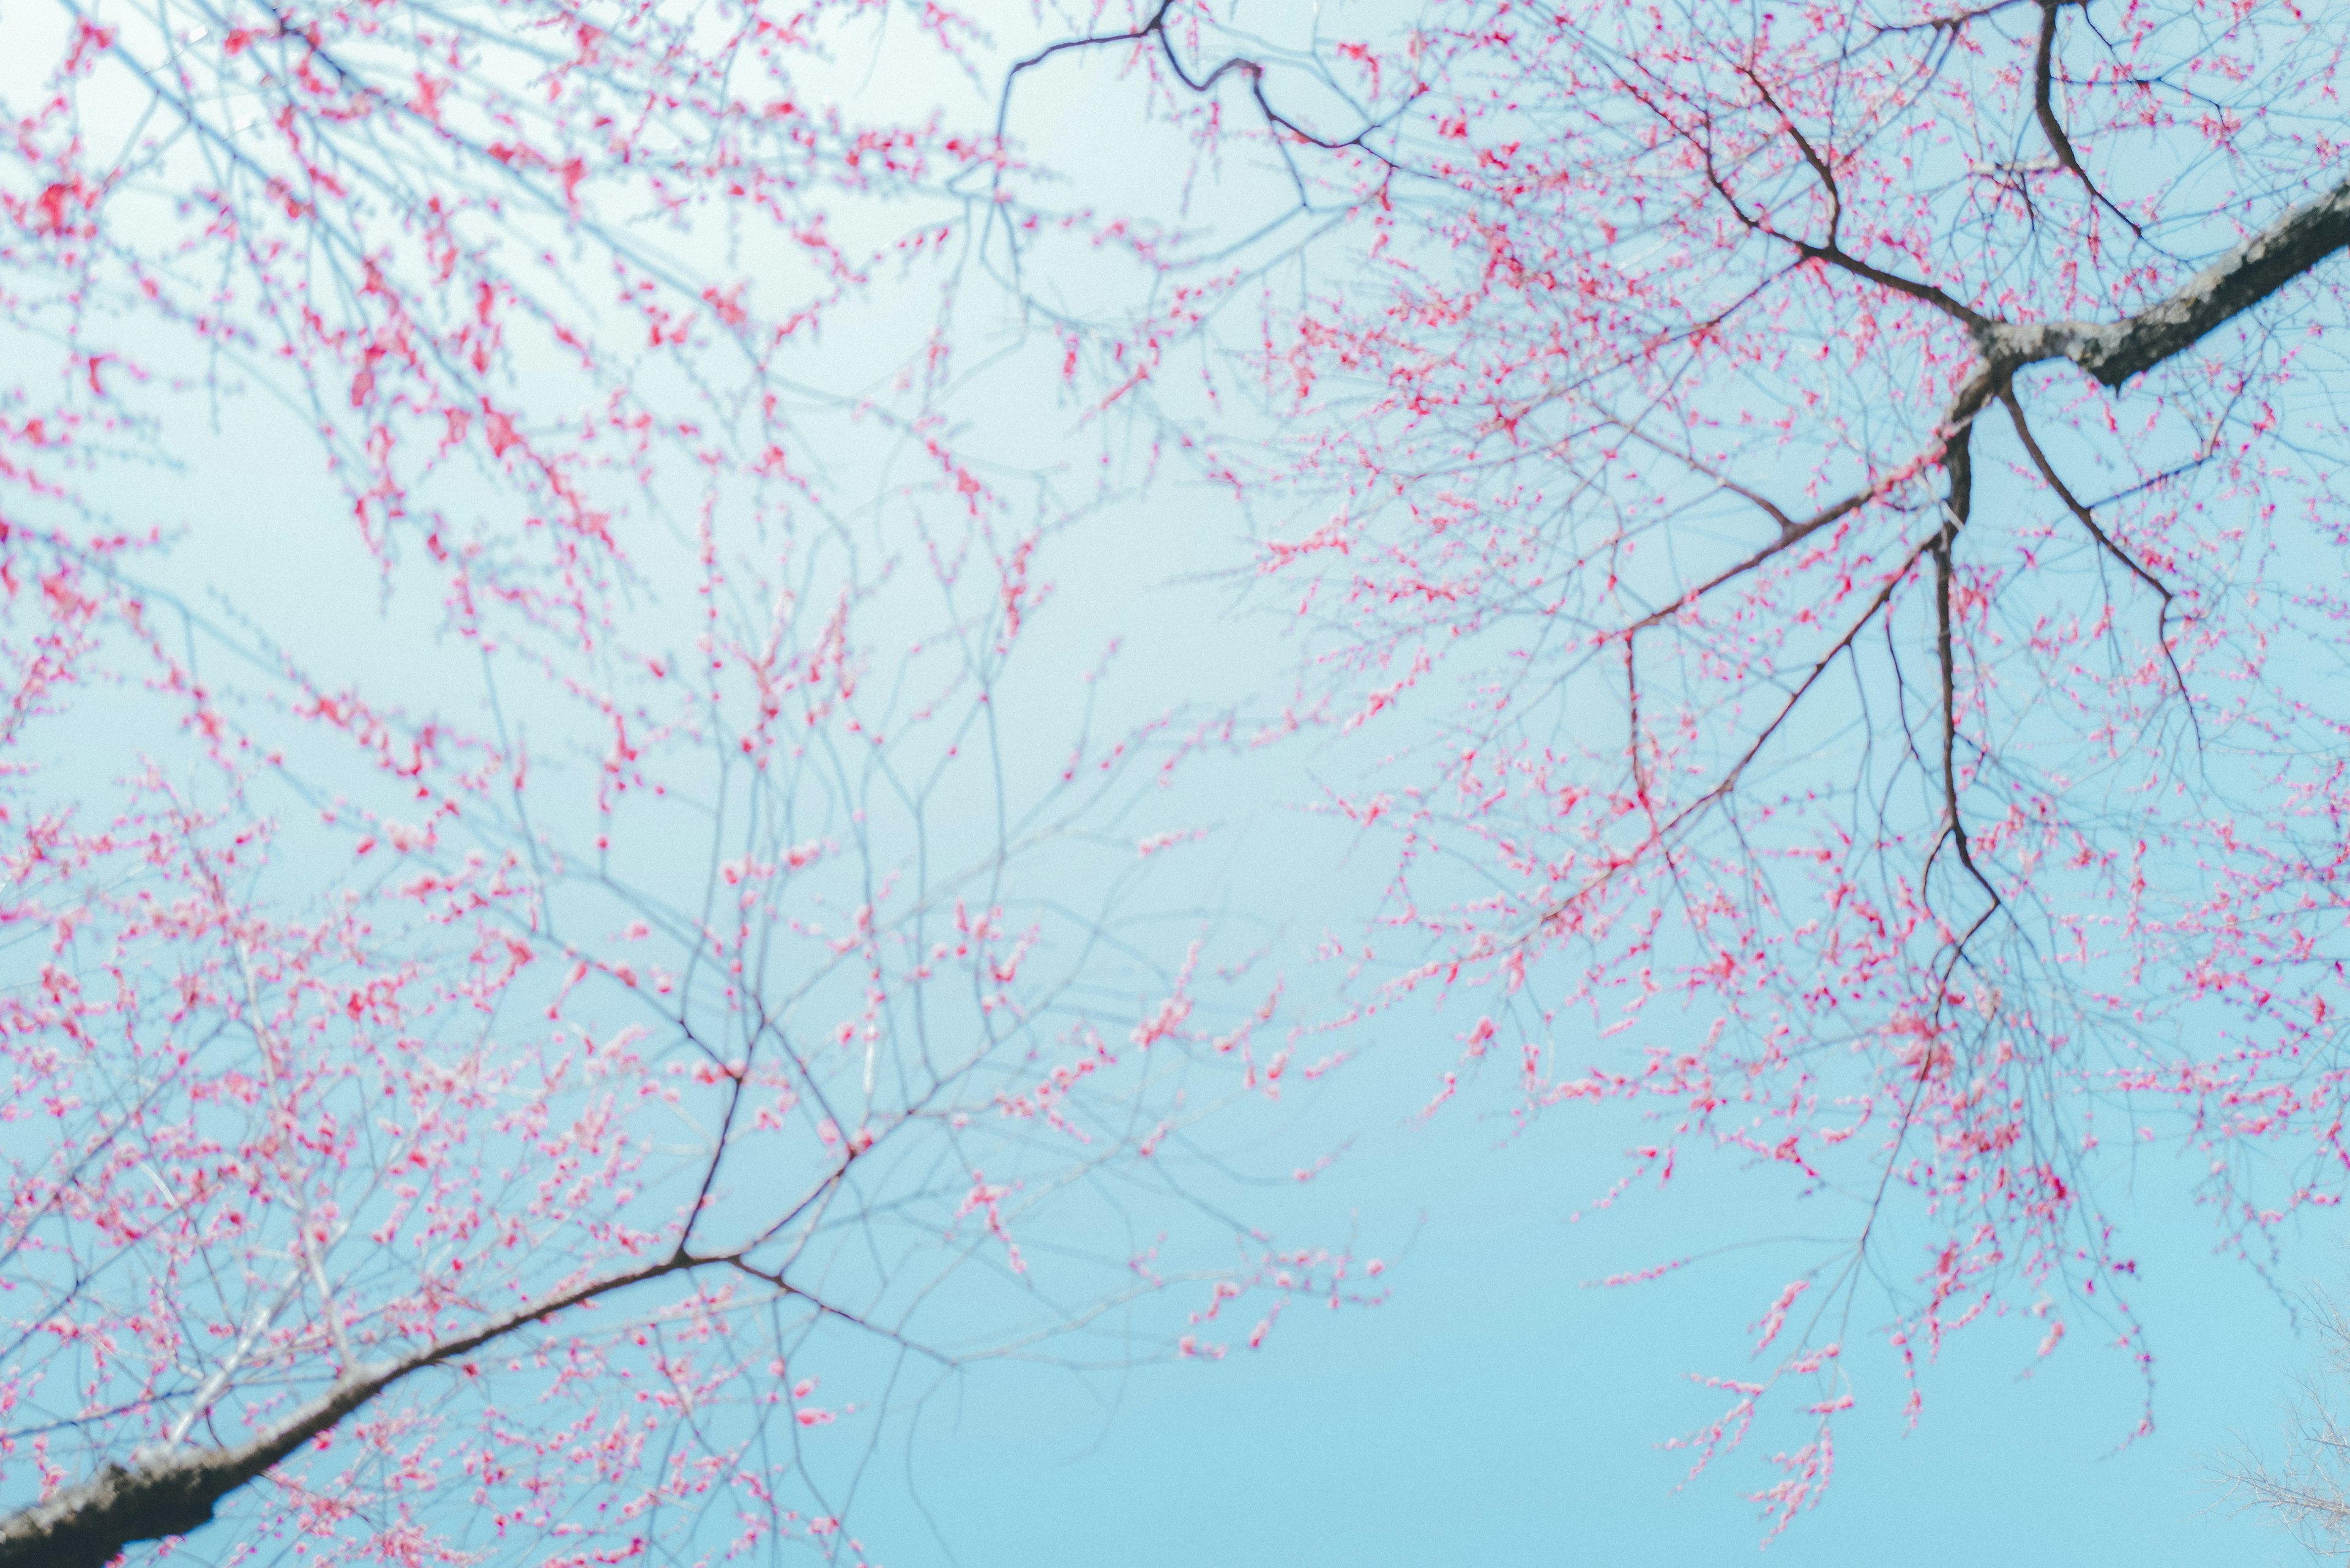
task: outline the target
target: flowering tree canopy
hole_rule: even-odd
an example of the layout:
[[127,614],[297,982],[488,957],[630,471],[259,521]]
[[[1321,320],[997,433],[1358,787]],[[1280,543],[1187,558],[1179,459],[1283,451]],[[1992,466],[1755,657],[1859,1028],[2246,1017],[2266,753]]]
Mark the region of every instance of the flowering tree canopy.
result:
[[1224,164],[1243,135],[1263,148],[1262,230],[1201,230],[1186,257],[1201,296],[1130,319],[1123,348],[1159,384],[1161,427],[1263,518],[1257,557],[1267,596],[1296,612],[1314,663],[1293,711],[1386,737],[1378,762],[1332,783],[1325,805],[1395,848],[1367,1019],[1433,992],[1469,1016],[1449,1095],[1480,1065],[1513,1084],[1503,1106],[1630,1106],[1653,1121],[1631,1172],[1663,1179],[1702,1153],[1791,1200],[1843,1206],[1846,1243],[1808,1256],[1761,1316],[1762,1378],[1725,1380],[1729,1412],[1691,1439],[1700,1462],[1742,1435],[1773,1389],[1817,1420],[1762,1499],[1782,1522],[1826,1484],[1849,1336],[1877,1322],[1913,1374],[1957,1324],[2022,1308],[2044,1318],[2043,1355],[2084,1315],[2143,1361],[2129,1247],[2096,1199],[2102,1148],[2188,1150],[2225,1238],[2263,1260],[2293,1216],[2344,1194],[2345,727],[2338,383],[2350,215],[2339,133],[2340,15],[2229,0],[1463,2],[1357,30],[1250,36],[1243,7],[1164,4],[1073,47],[1148,73],[1163,116]]
[[[1277,36],[1236,0],[972,16],[930,4],[85,5],[10,19],[0,197],[0,719],[5,1068],[0,1563],[82,1564],[234,1514],[231,1556],[291,1540],[318,1560],[577,1562],[866,1552],[842,1521],[879,1424],[984,1355],[1108,1364],[1263,1341],[1284,1302],[1375,1296],[1377,1265],[1273,1237],[1218,1196],[1262,1106],[1373,1031],[1449,1033],[1437,1099],[1499,1080],[1511,1115],[1624,1106],[1653,1123],[1626,1182],[1713,1157],[1788,1199],[1843,1206],[1845,1236],[1760,1303],[1762,1370],[1692,1441],[1702,1464],[1782,1394],[1816,1431],[1763,1497],[1782,1521],[1827,1481],[1849,1336],[1877,1322],[1913,1374],[1958,1324],[2009,1310],[2095,1322],[2141,1359],[2128,1247],[2096,1201],[2102,1147],[2191,1149],[2224,1234],[2254,1250],[2343,1191],[2345,757],[2332,387],[2350,218],[2338,148],[2341,18],[2230,0],[1693,0],[1303,8]],[[1137,713],[1048,639],[1090,516],[1124,487],[1187,472],[1258,529],[1231,566],[1290,622],[1295,671],[1267,708]],[[1334,1002],[1170,867],[1200,837],[1180,784],[1223,755],[1300,755],[1293,794],[1393,857],[1371,903],[1320,910]],[[1067,123],[1104,92],[1131,113],[1114,136]],[[1005,427],[1050,406],[1083,452]]]

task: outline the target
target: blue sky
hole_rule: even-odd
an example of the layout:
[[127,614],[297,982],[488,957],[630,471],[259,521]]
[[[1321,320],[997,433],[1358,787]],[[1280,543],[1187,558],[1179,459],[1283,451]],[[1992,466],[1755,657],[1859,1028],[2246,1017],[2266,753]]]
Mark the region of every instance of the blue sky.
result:
[[[1752,1449],[1678,1492],[1682,1463],[1654,1447],[1710,1408],[1681,1375],[1696,1366],[1733,1375],[1759,1273],[1734,1266],[1701,1268],[1632,1291],[1582,1288],[1669,1220],[1653,1206],[1633,1205],[1612,1226],[1565,1225],[1559,1127],[1498,1152],[1441,1129],[1398,1136],[1425,1141],[1411,1168],[1435,1179],[1426,1231],[1396,1271],[1396,1294],[1377,1312],[1295,1316],[1265,1351],[1213,1366],[1149,1367],[1130,1376],[1107,1411],[1066,1377],[1021,1371],[978,1374],[959,1424],[935,1418],[912,1460],[918,1489],[954,1555],[904,1528],[919,1521],[892,1485],[876,1493],[863,1526],[891,1568],[1019,1563],[1039,1568],[1170,1564],[1654,1564],[1742,1560],[1762,1549],[1763,1530],[1742,1494],[1767,1474]],[[1916,1568],[2005,1563],[2263,1564],[2306,1561],[2286,1539],[2224,1506],[2208,1469],[2241,1436],[2273,1445],[2287,1391],[2312,1351],[2250,1268],[2209,1255],[2199,1221],[2166,1201],[2173,1231],[2139,1248],[2149,1279],[2141,1298],[2159,1351],[2154,1436],[2120,1449],[2137,1417],[2138,1390],[2124,1359],[2080,1335],[2028,1377],[2038,1325],[1993,1324],[1960,1336],[1930,1378],[1918,1429],[1901,1431],[1898,1385],[1878,1357],[1844,1427],[1835,1490],[1762,1553],[1767,1562],[1815,1568],[1882,1563],[1890,1552]]]

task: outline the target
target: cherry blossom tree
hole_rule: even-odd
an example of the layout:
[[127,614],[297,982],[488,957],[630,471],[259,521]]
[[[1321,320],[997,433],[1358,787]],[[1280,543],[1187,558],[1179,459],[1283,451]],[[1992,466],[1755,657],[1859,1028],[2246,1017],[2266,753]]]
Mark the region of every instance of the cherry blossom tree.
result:
[[[2026,1314],[2044,1355],[2084,1322],[2151,1365],[2100,1174],[2135,1150],[2185,1152],[2223,1236],[2257,1264],[2341,1191],[2343,779],[2332,387],[2350,201],[2339,170],[2339,19],[2235,0],[1713,0],[1302,8],[1277,23],[1232,0],[968,15],[925,4],[152,5],[62,5],[8,23],[0,485],[9,1074],[0,1563],[90,1563],[171,1535],[233,1562],[292,1544],[324,1560],[567,1562],[795,1552],[862,1561],[849,1507],[882,1428],[989,1355],[1108,1365],[1262,1342],[1284,1303],[1373,1293],[1369,1264],[1269,1238],[1219,1195],[1310,1035],[1451,1033],[1432,1099],[1649,1118],[1618,1194],[1710,1159],[1843,1227],[1755,1306],[1758,1364],[1689,1443],[1700,1468],[1759,1422],[1798,1426],[1762,1500],[1780,1523],[1819,1497],[1872,1331],[1918,1390],[1948,1332]],[[1138,719],[1052,640],[1056,564],[1124,485],[1190,472],[1258,529],[1242,566],[1300,656],[1285,701]],[[1180,791],[1225,754],[1314,759],[1296,791],[1394,867],[1378,899],[1325,913],[1339,1000],[1326,1009],[1171,867],[1195,840]],[[1088,447],[1080,463],[1020,427],[1041,383]]]
[[5,1240],[0,1240],[0,1563],[97,1564],[167,1536],[214,1559],[541,1563],[867,1554],[848,1509],[885,1429],[991,1355],[1103,1367],[1262,1342],[1284,1302],[1360,1300],[1378,1265],[1277,1241],[1226,1207],[1242,1144],[1284,1083],[1262,935],[1159,873],[1193,840],[1160,784],[1170,733],[1049,644],[1055,552],[1125,481],[987,426],[1008,394],[973,361],[1006,317],[970,236],[1062,222],[1003,195],[985,41],[972,20],[933,5],[216,5],[62,4],[6,21],[9,151],[0,161],[0,666],[5,666]]
[[[2100,1179],[2158,1150],[2185,1162],[2222,1239],[2256,1264],[2344,1191],[2344,771],[2341,348],[2350,219],[2339,130],[2345,20],[2337,11],[2235,0],[1675,0],[1637,5],[1483,0],[1271,19],[1252,6],[1168,0],[1072,36],[1015,79],[1007,122],[1089,74],[1117,76],[1191,161],[1153,254],[1186,287],[1090,319],[1106,376],[1258,519],[1259,602],[1296,618],[1309,662],[1282,726],[1355,736],[1322,804],[1395,854],[1349,1018],[1461,1021],[1440,1099],[1488,1080],[1515,1116],[1628,1107],[1648,1117],[1627,1184],[1720,1161],[1846,1238],[1791,1257],[1783,1292],[1756,1303],[1758,1370],[1720,1378],[1727,1412],[1688,1439],[1700,1468],[1777,1407],[1795,1431],[1759,1498],[1782,1525],[1829,1480],[1835,1415],[1874,1389],[1849,1373],[1860,1336],[1888,1343],[1909,1385],[1959,1325],[2028,1314],[2043,1355],[2083,1323],[2151,1368],[2129,1240],[2099,1200]],[[1033,265],[1040,246],[1008,231],[997,254]],[[1687,1262],[1668,1241],[1637,1278]]]

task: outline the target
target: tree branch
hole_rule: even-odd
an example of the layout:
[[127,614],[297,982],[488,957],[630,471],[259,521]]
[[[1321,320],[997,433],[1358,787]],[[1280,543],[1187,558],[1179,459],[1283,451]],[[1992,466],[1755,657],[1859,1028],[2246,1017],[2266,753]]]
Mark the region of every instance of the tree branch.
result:
[[130,1468],[110,1463],[99,1474],[0,1521],[0,1568],[103,1568],[130,1544],[189,1533],[212,1521],[218,1503],[411,1374],[452,1361],[514,1331],[613,1292],[716,1260],[682,1255],[581,1286],[507,1314],[468,1334],[441,1342],[399,1361],[353,1371],[319,1397],[245,1443],[227,1449],[169,1449],[135,1458]]
[[2139,238],[2145,237],[2143,228],[2102,192],[2085,169],[2054,104],[2054,53],[2060,13],[2065,6],[2085,4],[2086,0],[2041,0],[2043,16],[2035,58],[2034,105],[2037,120],[2059,163],[2078,179],[2090,196],[2115,214]]
[[2350,244],[2350,180],[2326,193],[2290,211],[2262,231],[2239,244],[2165,299],[2133,316],[2114,323],[2061,322],[2028,326],[2002,323],[1976,328],[1979,348],[1999,383],[2027,364],[2062,358],[2071,359],[2111,389],[2191,347],[2208,333],[2261,303]]
[[1945,832],[1954,846],[1960,864],[1990,898],[1991,910],[2004,907],[1999,892],[1973,859],[1962,812],[1956,758],[1958,738],[1956,643],[1952,603],[1956,586],[1953,553],[1957,537],[1971,514],[1972,470],[1970,425],[1961,425],[1955,430],[1943,456],[1950,484],[1942,525],[1930,549],[1936,566],[1937,646],[1941,702],[1940,765],[1947,817]]
[[2104,551],[2112,556],[2158,597],[2157,640],[2186,706],[2199,743],[2202,733],[2190,691],[2176,658],[2168,633],[2168,618],[2176,597],[2168,586],[2120,545],[2095,518],[2092,508],[2079,499],[2064,482],[2039,444],[2025,418],[2020,402],[2011,387],[2002,389],[2000,397],[2027,452],[2046,483]]
[[1168,27],[1176,0],[1162,0],[1140,26],[1124,32],[1084,36],[1058,40],[1014,63],[1007,72],[998,103],[996,133],[999,145],[1005,138],[1012,95],[1020,77],[1064,53],[1118,45],[1146,46],[1154,39],[1172,75],[1191,93],[1203,95],[1212,90],[1228,74],[1245,77],[1252,98],[1266,123],[1307,146],[1331,151],[1359,151],[1395,172],[1404,171],[1393,159],[1368,145],[1367,139],[1387,122],[1373,119],[1352,136],[1335,140],[1308,130],[1274,106],[1263,89],[1263,63],[1246,56],[1233,55],[1197,78],[1182,64]]

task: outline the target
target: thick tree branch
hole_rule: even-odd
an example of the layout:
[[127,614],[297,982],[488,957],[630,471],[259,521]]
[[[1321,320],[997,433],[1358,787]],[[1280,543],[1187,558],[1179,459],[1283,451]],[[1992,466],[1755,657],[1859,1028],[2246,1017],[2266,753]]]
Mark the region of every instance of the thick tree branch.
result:
[[2192,347],[2208,333],[2258,305],[2350,244],[2350,180],[2330,192],[2294,209],[2230,250],[2167,298],[2135,315],[2113,323],[2062,322],[2026,326],[2002,323],[1976,328],[1977,342],[1994,382],[2000,386],[2026,364],[2069,358],[2110,389]]
[[601,1279],[511,1313],[468,1334],[448,1339],[392,1363],[359,1369],[261,1434],[234,1448],[167,1449],[134,1458],[131,1468],[109,1464],[99,1476],[66,1488],[49,1499],[0,1521],[0,1568],[102,1568],[130,1544],[190,1533],[211,1521],[220,1501],[414,1373],[453,1361],[504,1335],[594,1299],[716,1260],[678,1255],[638,1270]]
[[188,1533],[211,1521],[217,1502],[370,1400],[401,1372],[354,1375],[258,1438],[236,1448],[182,1449],[136,1460],[132,1469],[111,1464],[100,1473],[0,1522],[0,1568],[102,1568],[130,1544]]

